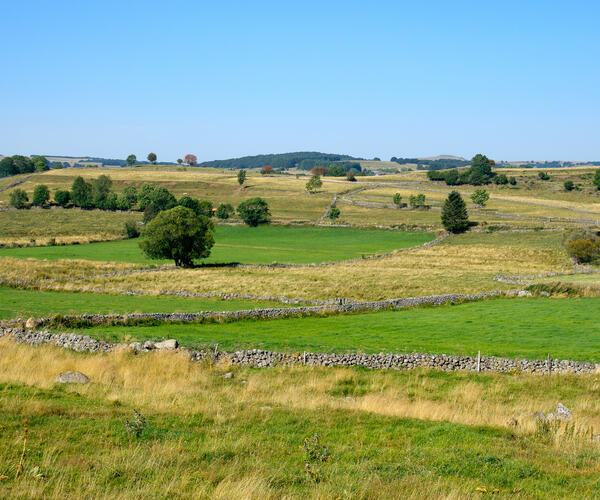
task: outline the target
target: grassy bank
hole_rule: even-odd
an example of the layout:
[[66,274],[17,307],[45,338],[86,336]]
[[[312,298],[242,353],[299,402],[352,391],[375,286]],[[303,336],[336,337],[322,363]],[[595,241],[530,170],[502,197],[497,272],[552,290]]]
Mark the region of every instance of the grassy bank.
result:
[[485,355],[544,359],[548,353],[555,358],[591,361],[600,361],[600,326],[596,318],[600,310],[600,298],[566,299],[533,299],[497,299],[451,306],[431,307],[400,311],[391,311],[323,317],[310,317],[260,321],[244,321],[216,324],[166,324],[150,327],[96,327],[83,330],[86,334],[118,342],[126,336],[141,340],[171,337],[186,345],[195,345],[216,342],[225,350],[244,348],[258,348],[292,351],[328,351],[332,349],[338,352],[356,351],[373,352],[418,352],[475,355],[479,349]]
[[[430,233],[421,233],[359,229],[269,226],[254,228],[243,226],[216,226],[214,245],[210,257],[201,261],[207,263],[232,263],[269,264],[274,262],[285,263],[314,263],[343,260],[420,245],[434,239],[434,235]],[[1,249],[0,256],[54,260],[61,259],[77,259],[137,263],[151,263],[162,262],[148,259],[139,248],[137,239],[89,244],[53,247],[33,247]]]
[[[193,364],[177,355],[167,353],[136,356],[119,353],[86,356],[46,346],[35,348],[3,341],[0,362],[0,413],[3,437],[0,443],[2,490],[6,498],[268,498],[462,498],[480,494],[475,489],[498,490],[515,498],[591,497],[598,488],[600,450],[585,432],[597,422],[598,400],[589,398],[590,387],[599,390],[593,377],[547,377],[541,385],[538,377],[513,375],[441,374],[433,372],[381,373],[344,369],[235,369],[235,379],[222,379],[225,368]],[[559,399],[574,411],[574,433],[564,432],[564,427],[537,430],[531,416],[534,410],[550,411]],[[57,387],[52,382],[58,371],[77,368],[90,376],[92,382],[85,386]],[[307,457],[301,447],[305,438],[318,433],[320,446],[327,446],[328,458],[322,462]],[[127,432],[126,421],[132,421],[134,408],[147,419],[137,433]],[[15,478],[23,442],[23,421],[28,420],[28,434],[22,474]],[[31,368],[24,371],[10,361],[17,357]],[[306,473],[306,464],[318,472],[312,476]]]

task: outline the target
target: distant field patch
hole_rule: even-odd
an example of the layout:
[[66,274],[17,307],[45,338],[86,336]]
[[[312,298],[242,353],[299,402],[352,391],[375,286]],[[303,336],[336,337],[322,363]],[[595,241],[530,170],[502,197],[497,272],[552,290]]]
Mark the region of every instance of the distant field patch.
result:
[[[254,264],[287,263],[317,263],[355,258],[420,245],[434,239],[434,235],[430,233],[352,229],[346,228],[325,228],[270,226],[255,228],[240,226],[217,226],[216,231],[216,243],[209,258],[202,261],[208,263],[229,263],[233,262]],[[54,260],[63,259],[75,259],[138,263],[154,263],[158,262],[146,258],[139,248],[137,240],[119,241],[67,246],[13,248],[0,250],[0,256]]]
[[168,337],[175,338],[184,344],[204,344],[216,342],[224,349],[258,348],[293,351],[328,351],[333,348],[336,352],[386,352],[403,353],[418,352],[475,355],[479,349],[483,355],[544,359],[549,354],[557,358],[600,362],[600,325],[597,319],[600,312],[600,298],[566,299],[499,299],[449,306],[337,316],[296,318],[267,321],[246,321],[218,324],[187,324],[146,327],[107,327],[86,329],[84,333],[117,341],[129,334],[139,340]]
[[217,298],[203,298],[168,296],[136,296],[46,291],[12,289],[0,287],[0,319],[52,316],[56,314],[118,314],[158,312],[163,313],[211,311],[223,311],[275,307],[287,307],[280,302],[264,301],[236,300],[221,300]]

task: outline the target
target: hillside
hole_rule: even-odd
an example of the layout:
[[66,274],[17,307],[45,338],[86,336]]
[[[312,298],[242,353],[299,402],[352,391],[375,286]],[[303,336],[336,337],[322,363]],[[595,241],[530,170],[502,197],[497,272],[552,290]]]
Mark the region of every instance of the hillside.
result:
[[292,153],[271,154],[267,154],[228,159],[224,160],[217,160],[200,163],[199,165],[203,167],[207,167],[233,169],[239,169],[260,168],[269,165],[276,169],[283,169],[298,168],[304,170],[309,170],[318,165],[322,165],[339,161],[362,160],[362,158],[357,158],[347,155],[316,152],[290,152]]

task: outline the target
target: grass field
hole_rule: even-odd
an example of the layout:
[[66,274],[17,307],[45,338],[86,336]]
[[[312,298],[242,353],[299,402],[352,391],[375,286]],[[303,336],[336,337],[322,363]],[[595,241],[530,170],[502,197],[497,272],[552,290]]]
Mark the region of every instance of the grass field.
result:
[[474,355],[481,349],[483,355],[544,359],[548,353],[557,358],[600,362],[600,326],[596,318],[600,312],[600,298],[567,299],[497,299],[459,305],[322,317],[291,318],[265,321],[245,321],[209,324],[168,324],[144,327],[94,327],[85,330],[88,335],[113,341],[120,341],[127,335],[138,340],[174,338],[186,345],[199,345],[217,343],[225,350],[234,350],[242,348],[260,348],[293,352],[303,351],[370,352],[385,352],[404,353],[417,352]]
[[[269,264],[274,262],[285,263],[316,263],[343,260],[420,245],[434,239],[434,234],[376,230],[364,230],[345,228],[323,228],[268,226],[253,228],[242,226],[217,226],[215,232],[215,244],[209,258],[202,260],[207,263],[230,263]],[[1,249],[0,256],[54,260],[61,259],[76,259],[100,261],[139,263],[154,263],[158,262],[145,257],[136,239],[83,245],[48,247],[32,247]]]
[[[592,377],[549,377],[540,385],[539,377],[479,374],[440,374],[433,372],[382,373],[343,369],[290,369],[256,370],[235,368],[236,379],[222,379],[223,368],[192,364],[179,355],[159,354],[135,356],[118,353],[84,356],[49,347],[34,348],[2,342],[0,401],[3,438],[0,443],[4,495],[11,498],[146,498],[150,497],[211,498],[463,498],[481,494],[475,488],[497,489],[513,498],[591,497],[600,485],[600,450],[585,432],[597,423],[598,399],[590,399],[590,391],[599,391],[598,382]],[[575,420],[573,434],[563,428],[536,431],[531,413],[551,410],[559,399],[574,410]],[[51,383],[57,372],[77,368],[91,376],[92,384],[59,388]],[[328,449],[327,461],[308,458],[301,448],[304,439],[318,433],[319,443]],[[137,435],[126,432],[125,420],[131,420],[135,408],[147,419]],[[23,439],[23,420],[28,419],[27,449],[21,477],[15,480]],[[318,470],[316,482],[306,473],[306,463]],[[31,369],[22,371],[11,360],[18,358]],[[514,398],[515,393],[527,394],[527,398]],[[508,421],[518,422],[508,429]]]
[[147,296],[140,296],[61,292],[13,289],[0,287],[0,319],[6,319],[19,317],[26,318],[30,316],[38,317],[59,314],[115,314],[161,312],[195,312],[211,310],[219,311],[271,307],[286,307],[283,303],[268,301],[233,300],[223,300],[207,298],[179,297],[161,296],[157,297]]

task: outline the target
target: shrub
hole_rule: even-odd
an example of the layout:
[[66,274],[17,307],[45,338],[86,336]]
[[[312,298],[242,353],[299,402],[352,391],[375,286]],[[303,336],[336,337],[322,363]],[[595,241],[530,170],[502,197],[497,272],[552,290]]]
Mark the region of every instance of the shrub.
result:
[[220,204],[217,208],[216,212],[216,216],[220,219],[227,219],[232,216],[234,212],[234,207],[230,204]]
[[70,200],[70,192],[67,190],[60,190],[60,189],[55,192],[54,197],[54,201],[59,205],[63,207],[67,206],[69,204]]
[[139,231],[137,222],[134,220],[129,220],[125,222],[125,234],[128,239],[131,239],[136,238],[140,235],[140,231]]
[[577,231],[569,233],[565,239],[565,247],[568,255],[579,263],[595,263],[600,261],[600,238],[597,233],[583,230],[585,231]]
[[322,182],[319,176],[317,175],[313,175],[306,184],[306,190],[310,193],[312,193],[322,186]]
[[18,209],[21,209],[26,207],[29,200],[27,194],[24,190],[17,188],[11,192],[10,197],[10,205]]
[[270,213],[267,202],[259,197],[251,198],[239,204],[237,208],[237,212],[241,219],[248,225],[252,227],[256,227],[260,224],[264,224],[269,222]]
[[311,169],[310,173],[314,176],[318,176],[320,177],[324,176],[328,174],[328,168],[324,166],[316,166]]
[[329,176],[342,177],[345,175],[345,171],[342,165],[330,165],[328,168],[328,172],[327,172]]
[[600,190],[600,168],[596,170],[595,173],[593,180],[593,184],[597,187],[598,190]]
[[513,176],[512,175],[509,179],[509,180],[510,185],[514,185],[513,186],[517,184],[516,178]]
[[189,196],[183,196],[178,200],[177,205],[180,206],[191,209],[197,216],[199,213],[199,201],[196,199],[192,198]]
[[140,189],[138,193],[138,200],[140,210],[144,211],[149,204],[151,200],[151,196],[154,191],[154,186],[147,184],[143,184]]
[[401,207],[402,205],[402,197],[400,193],[395,193],[393,196],[393,202],[397,207]]
[[210,250],[214,244],[213,223],[206,217],[197,215],[188,208],[178,206],[161,212],[146,226],[142,234],[142,239],[139,244],[141,248],[148,257],[155,259],[173,259],[177,266],[192,267],[194,259],[205,258],[210,255]]
[[484,189],[476,189],[471,196],[471,199],[473,202],[481,207],[484,207],[489,199],[489,193]]
[[199,201],[198,210],[198,215],[203,215],[207,217],[213,217],[214,214],[212,201],[204,200],[203,201]]
[[346,173],[347,179],[347,181],[354,182],[356,182],[356,178],[353,172],[348,172]]
[[246,171],[244,170],[239,170],[237,174],[237,179],[240,186],[241,186],[244,184],[246,177]]
[[540,171],[539,173],[538,171],[538,176],[541,180],[545,181],[550,180],[550,176],[545,172]]
[[261,169],[260,173],[263,175],[269,175],[273,173],[273,169],[270,165],[266,165]]
[[318,482],[321,480],[321,471],[318,465],[327,462],[331,456],[329,451],[326,446],[321,445],[319,435],[315,432],[312,437],[307,437],[304,441],[301,448],[304,454],[305,468],[306,472],[313,481]]
[[574,181],[568,180],[564,182],[564,189],[567,191],[571,191],[573,190],[575,186],[573,182]]
[[334,206],[330,208],[329,215],[328,214],[329,219],[334,220],[338,219],[340,215],[340,209],[335,206]]
[[37,185],[34,190],[32,205],[37,206],[43,207],[48,202],[50,198],[50,194],[49,190],[47,186],[42,184],[43,185]]
[[509,183],[509,180],[505,174],[498,174],[494,179],[494,183],[498,185],[505,185]]
[[441,218],[444,228],[448,231],[454,233],[460,233],[465,231],[468,229],[469,225],[468,215],[466,205],[460,194],[456,191],[452,191],[443,204]]
[[424,194],[419,194],[417,195],[410,195],[409,198],[409,203],[411,207],[415,209],[418,208],[423,208],[427,207],[425,202],[426,198]]

